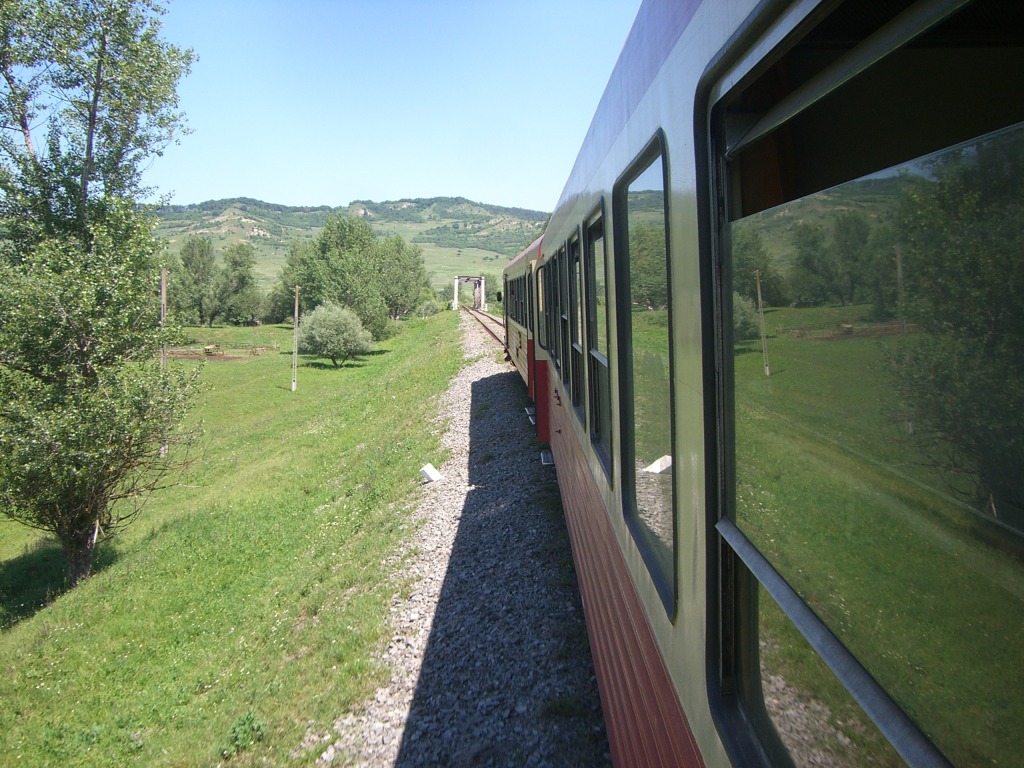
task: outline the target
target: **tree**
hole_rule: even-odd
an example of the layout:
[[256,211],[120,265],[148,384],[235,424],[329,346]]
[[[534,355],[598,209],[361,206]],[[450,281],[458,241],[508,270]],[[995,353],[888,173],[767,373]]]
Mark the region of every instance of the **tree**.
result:
[[180,251],[180,271],[176,271],[173,288],[171,294],[174,305],[183,313],[184,317],[201,325],[211,325],[222,310],[218,288],[219,270],[216,264],[212,241],[208,237],[192,236],[187,238]]
[[757,273],[760,272],[762,301],[764,305],[779,307],[789,304],[788,289],[784,279],[777,269],[755,228],[738,223],[733,225],[731,232],[732,241],[730,250],[733,262],[733,288],[742,296],[757,304]]
[[343,364],[349,359],[368,352],[372,350],[372,337],[363,327],[358,317],[351,309],[331,303],[320,306],[300,319],[299,340],[300,348],[303,352],[326,357],[337,367]]
[[832,255],[835,265],[832,290],[833,295],[844,305],[853,303],[863,298],[864,288],[870,268],[871,258],[869,248],[871,228],[866,216],[854,210],[837,213],[833,223]]
[[820,225],[801,222],[794,225],[792,231],[792,238],[796,253],[789,281],[794,301],[801,306],[817,306],[827,303],[832,296],[835,279],[834,265],[825,245],[825,231]]
[[263,294],[258,287],[254,270],[256,262],[255,250],[250,243],[240,242],[230,246],[223,252],[223,265],[218,276],[218,303],[229,322],[238,325],[249,324],[255,321],[260,315],[263,299]]
[[995,517],[1024,532],[1024,434],[1019,426],[1024,407],[1024,316],[1020,309],[1020,291],[1024,281],[1024,234],[1024,133],[1018,129],[981,140],[973,146],[952,150],[928,162],[914,184],[909,184],[898,200],[894,224],[905,275],[901,314],[918,331],[907,334],[890,358],[899,388],[914,424],[914,440],[926,450],[933,464],[957,478],[951,484],[954,489],[966,478],[973,480],[975,500]]
[[[176,83],[188,70],[193,56],[159,39],[159,5],[148,0],[9,0],[0,4],[0,278],[5,286],[0,298],[0,514],[54,534],[64,547],[69,584],[90,574],[97,542],[136,517],[147,495],[185,455],[162,447],[190,437],[174,430],[193,399],[196,373],[160,370],[154,354],[174,333],[159,323],[157,292],[159,246],[150,219],[137,206],[143,160],[161,151],[184,128],[177,106]],[[32,129],[46,126],[46,141],[39,142]]]
[[111,536],[137,516],[148,493],[161,486],[168,472],[180,463],[185,456],[161,450],[164,445],[190,442],[191,435],[173,430],[188,409],[196,389],[196,372],[161,370],[154,357],[162,344],[173,339],[172,331],[158,324],[156,255],[160,249],[149,222],[124,202],[107,211],[104,223],[93,223],[87,231],[89,248],[76,237],[51,238],[30,249],[19,250],[19,262],[0,264],[4,289],[0,297],[0,511],[11,519],[51,533],[63,544],[69,583],[73,585],[90,573],[99,535]]
[[[7,172],[1,182],[4,208],[18,220],[7,223],[12,230],[29,229],[21,235],[55,235],[73,224],[80,237],[88,233],[90,200],[105,197],[135,198],[140,192],[142,160],[161,153],[184,129],[184,118],[177,110],[177,83],[190,69],[193,53],[168,44],[159,38],[161,6],[151,0],[7,0],[0,11],[0,110],[5,128],[0,141],[0,153]],[[39,145],[31,130],[43,120],[48,128],[46,141]]]
[[410,245],[398,235],[377,240],[376,259],[379,266],[379,275],[380,291],[390,319],[396,320],[411,312],[417,307],[424,288],[430,285],[423,260],[422,249],[416,245]]
[[303,312],[325,303],[334,303],[351,308],[374,338],[381,338],[387,334],[389,318],[395,319],[413,310],[427,279],[420,248],[409,245],[399,237],[379,238],[364,220],[329,215],[326,225],[312,243],[293,244],[273,297],[276,317],[284,318],[291,314],[291,298],[296,284],[301,286],[300,307]]
[[665,229],[663,225],[637,224],[629,228],[630,280],[631,301],[652,310],[665,308],[668,304],[667,265],[665,237]]

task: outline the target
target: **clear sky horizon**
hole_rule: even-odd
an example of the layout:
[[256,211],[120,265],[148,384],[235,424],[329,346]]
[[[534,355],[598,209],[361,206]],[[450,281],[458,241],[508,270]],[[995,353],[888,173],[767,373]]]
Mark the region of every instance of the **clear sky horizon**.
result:
[[180,103],[192,132],[149,164],[142,180],[181,205],[242,196],[282,205],[341,206],[358,199],[377,201],[459,195],[478,202],[550,212],[557,202],[641,0],[383,0],[172,0],[163,19],[162,37],[179,46],[193,48],[199,59],[179,86]]

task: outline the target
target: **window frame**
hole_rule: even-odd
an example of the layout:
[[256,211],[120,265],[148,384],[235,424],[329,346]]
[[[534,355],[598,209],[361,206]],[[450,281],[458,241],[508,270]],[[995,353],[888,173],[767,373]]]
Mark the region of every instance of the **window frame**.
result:
[[[669,193],[669,161],[667,139],[660,127],[613,185],[612,200],[614,235],[614,261],[615,299],[618,320],[614,338],[618,350],[633,350],[631,313],[632,295],[628,241],[628,196],[630,185],[655,164],[660,166],[663,197],[662,219],[664,223],[666,291],[667,295],[668,386],[670,437],[670,446],[674,459],[677,443],[675,429],[675,387],[672,321],[671,231]],[[677,510],[678,484],[678,463],[674,461],[671,468],[672,485],[671,512],[671,572],[665,572],[649,538],[654,532],[639,518],[636,496],[636,477],[635,464],[636,430],[634,420],[635,393],[632,354],[621,354],[618,359],[618,415],[619,437],[617,457],[621,472],[621,491],[622,513],[669,619],[674,622],[678,608],[679,580],[678,555],[679,551]]]
[[[738,199],[730,165],[759,139],[786,125],[847,82],[855,80],[869,67],[901,49],[910,40],[953,15],[961,4],[955,0],[923,0],[857,43],[831,66],[825,67],[802,88],[779,101],[739,135],[723,116],[727,103],[765,71],[821,20],[821,12],[793,21],[793,28],[771,51],[760,50],[761,59],[750,62],[759,37],[773,20],[765,8],[720,51],[703,75],[697,91],[694,126],[697,141],[698,171],[698,216],[711,225],[700,233],[702,313],[704,320],[704,348],[715,352],[705,357],[704,378],[706,397],[705,418],[709,426],[706,441],[708,547],[708,683],[716,724],[735,763],[770,765],[790,760],[766,714],[757,676],[758,590],[762,586],[904,760],[911,765],[949,765],[944,755],[831,631],[735,523],[735,397],[732,387],[730,270],[727,229]],[[790,199],[801,199],[814,192],[804,192]],[[831,11],[839,3],[822,3]]]
[[573,409],[585,430],[587,426],[583,393],[585,384],[584,359],[585,332],[582,313],[584,297],[583,292],[581,250],[582,245],[578,228],[566,244],[566,266],[568,281],[569,344],[570,366],[570,398],[573,405]]
[[[611,363],[610,358],[612,353],[609,290],[611,286],[611,265],[608,255],[608,241],[605,230],[604,201],[602,200],[584,222],[583,276],[585,291],[584,323],[586,327],[586,352],[588,379],[588,429],[592,446],[610,483],[613,476],[613,445],[612,434],[613,412],[611,405]],[[596,345],[599,341],[598,323],[596,245],[600,242],[602,276],[604,283],[604,323],[606,356]],[[599,236],[593,236],[598,227],[600,232]]]

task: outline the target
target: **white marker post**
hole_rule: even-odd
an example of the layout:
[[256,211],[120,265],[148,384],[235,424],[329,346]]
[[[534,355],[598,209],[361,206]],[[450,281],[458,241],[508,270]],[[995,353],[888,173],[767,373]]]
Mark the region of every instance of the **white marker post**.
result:
[[292,368],[292,379],[291,392],[297,391],[297,365],[298,343],[299,304],[299,286],[296,284],[295,291],[293,329],[293,345]]

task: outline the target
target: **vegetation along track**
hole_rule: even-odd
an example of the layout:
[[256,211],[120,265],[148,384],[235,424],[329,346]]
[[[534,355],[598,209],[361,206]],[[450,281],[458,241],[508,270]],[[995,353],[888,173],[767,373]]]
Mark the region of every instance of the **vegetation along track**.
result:
[[466,305],[461,308],[478,321],[481,325],[499,345],[504,345],[504,325],[501,320],[485,312],[471,308]]

